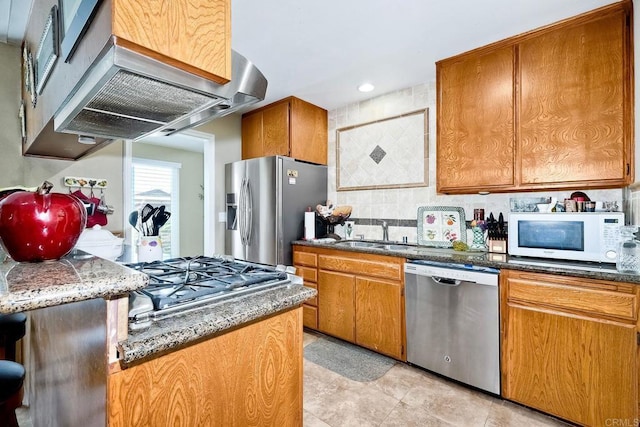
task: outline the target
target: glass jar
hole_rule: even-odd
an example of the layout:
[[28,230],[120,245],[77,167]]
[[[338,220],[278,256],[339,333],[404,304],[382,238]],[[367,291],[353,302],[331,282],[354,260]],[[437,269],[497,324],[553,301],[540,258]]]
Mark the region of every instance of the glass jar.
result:
[[620,240],[617,258],[616,267],[619,272],[626,273],[640,273],[640,242],[636,238],[635,233],[639,227],[636,226],[624,226],[620,228]]

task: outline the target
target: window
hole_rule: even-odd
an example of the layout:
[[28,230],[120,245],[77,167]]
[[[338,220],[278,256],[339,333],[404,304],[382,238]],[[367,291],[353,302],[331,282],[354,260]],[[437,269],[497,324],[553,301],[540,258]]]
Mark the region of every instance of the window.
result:
[[[143,207],[148,204],[155,208],[165,205],[165,210],[172,214],[166,224],[160,228],[160,237],[162,242],[163,254],[164,259],[175,257],[180,253],[179,242],[179,170],[181,166],[179,163],[166,162],[146,159],[132,158],[132,177],[131,181],[132,207],[140,213]],[[139,232],[134,231],[134,242],[138,240]]]

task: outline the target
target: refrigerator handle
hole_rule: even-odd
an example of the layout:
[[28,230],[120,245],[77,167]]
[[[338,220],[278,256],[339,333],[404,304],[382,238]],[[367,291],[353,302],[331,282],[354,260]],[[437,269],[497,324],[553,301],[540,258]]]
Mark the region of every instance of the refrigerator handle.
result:
[[247,177],[246,182],[246,192],[245,192],[247,211],[247,216],[246,221],[247,219],[246,236],[246,245],[251,245],[252,229],[252,210],[253,212],[252,200],[251,187],[249,179]]
[[243,178],[241,183],[238,203],[239,229],[241,244],[246,247],[246,200],[245,196],[246,192],[246,178]]

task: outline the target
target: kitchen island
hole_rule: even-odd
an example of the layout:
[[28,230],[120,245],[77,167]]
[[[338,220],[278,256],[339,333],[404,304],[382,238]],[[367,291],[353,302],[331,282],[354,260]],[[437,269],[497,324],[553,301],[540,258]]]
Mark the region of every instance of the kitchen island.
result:
[[128,292],[146,287],[147,276],[126,267],[82,253],[76,253],[52,263],[26,264],[5,261],[0,267],[3,271],[0,298],[0,313],[27,311],[29,319],[28,343],[25,347],[25,367],[29,376],[25,384],[33,426],[49,425],[52,419],[59,425],[103,426],[108,425],[262,425],[267,424],[300,425],[302,416],[302,303],[316,293],[298,283],[214,303],[188,313],[157,321],[148,327],[132,331],[128,327]]

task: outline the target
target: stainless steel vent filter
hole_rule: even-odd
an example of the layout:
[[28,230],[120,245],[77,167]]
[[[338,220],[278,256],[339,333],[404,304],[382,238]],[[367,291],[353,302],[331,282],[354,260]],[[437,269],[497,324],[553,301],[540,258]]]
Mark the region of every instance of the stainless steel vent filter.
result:
[[88,135],[100,135],[121,138],[137,138],[161,126],[169,123],[189,113],[205,106],[223,101],[223,99],[212,96],[208,96],[123,70],[119,70],[97,93],[79,114],[69,124],[66,130]]

